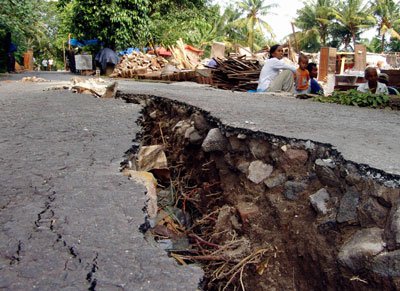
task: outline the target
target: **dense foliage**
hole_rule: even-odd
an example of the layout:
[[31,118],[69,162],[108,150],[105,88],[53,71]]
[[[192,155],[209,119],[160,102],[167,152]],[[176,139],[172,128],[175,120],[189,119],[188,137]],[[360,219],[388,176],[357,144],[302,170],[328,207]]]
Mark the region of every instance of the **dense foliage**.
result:
[[73,25],[70,28],[71,33],[78,39],[99,39],[107,47],[114,49],[119,48],[128,47],[135,43],[138,44],[145,44],[148,38],[148,24],[149,20],[148,16],[150,0],[115,0],[111,1],[93,0],[72,0],[72,21]]
[[[6,33],[11,33],[12,38],[12,42],[16,44],[18,48],[16,56],[19,60],[24,51],[29,48],[34,50],[36,55],[51,54],[55,49],[53,45],[57,31],[57,15],[55,1],[35,0],[0,0],[0,43],[4,45]],[[0,48],[0,55],[5,57],[7,48],[2,45]],[[5,58],[1,58],[0,70],[4,70]]]

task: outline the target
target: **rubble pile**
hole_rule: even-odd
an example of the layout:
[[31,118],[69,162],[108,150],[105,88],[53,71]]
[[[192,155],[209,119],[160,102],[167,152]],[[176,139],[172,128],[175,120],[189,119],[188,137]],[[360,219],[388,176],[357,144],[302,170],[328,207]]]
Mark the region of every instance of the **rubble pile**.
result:
[[122,56],[119,63],[116,66],[113,73],[109,76],[111,77],[134,78],[140,75],[143,75],[157,71],[160,71],[168,62],[166,59],[160,56],[145,54],[141,52],[134,51],[127,55]]

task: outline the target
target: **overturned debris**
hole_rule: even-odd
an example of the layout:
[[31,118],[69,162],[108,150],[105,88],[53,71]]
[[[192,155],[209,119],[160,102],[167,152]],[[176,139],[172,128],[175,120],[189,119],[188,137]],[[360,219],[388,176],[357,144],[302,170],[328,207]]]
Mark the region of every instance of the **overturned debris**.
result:
[[21,82],[36,82],[34,83],[39,82],[48,82],[48,80],[34,76],[30,77],[25,77],[21,79]]
[[61,86],[51,87],[44,90],[58,90],[63,89],[70,90],[74,93],[89,94],[99,98],[114,98],[117,91],[117,87],[118,83],[116,81],[112,82],[105,81],[104,79],[98,78],[84,79],[79,77],[75,77],[71,79],[70,84]]

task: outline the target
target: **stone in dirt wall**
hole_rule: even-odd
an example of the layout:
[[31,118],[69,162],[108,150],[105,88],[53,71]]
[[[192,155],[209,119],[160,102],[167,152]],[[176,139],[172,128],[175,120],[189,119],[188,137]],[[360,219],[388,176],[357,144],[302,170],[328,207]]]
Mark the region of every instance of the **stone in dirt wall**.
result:
[[[219,181],[222,192],[215,202],[208,205],[210,213],[218,207],[226,217],[216,222],[215,230],[228,228],[238,236],[245,238],[250,242],[250,249],[255,250],[269,244],[277,250],[262,275],[249,271],[243,276],[243,282],[253,290],[294,289],[304,290],[333,289],[371,290],[382,289],[400,289],[400,200],[399,177],[347,161],[329,145],[308,141],[297,140],[225,126],[206,112],[175,102],[152,96],[125,96],[128,102],[139,101],[145,105],[143,113],[143,145],[166,143],[169,164],[182,164],[187,173],[193,173],[192,179],[199,183],[206,183],[208,178]],[[213,167],[212,173],[205,174],[198,169],[203,163]],[[221,235],[213,238],[218,243],[227,238]]]

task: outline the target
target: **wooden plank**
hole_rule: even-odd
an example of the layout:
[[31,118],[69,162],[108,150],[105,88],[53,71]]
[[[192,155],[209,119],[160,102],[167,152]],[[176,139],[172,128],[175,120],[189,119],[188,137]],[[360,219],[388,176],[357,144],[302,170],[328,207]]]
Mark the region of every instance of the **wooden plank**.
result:
[[336,68],[336,55],[337,51],[336,48],[324,47],[322,47],[320,53],[319,72],[318,76],[318,80],[321,81],[326,81],[327,79],[328,74],[335,74]]

